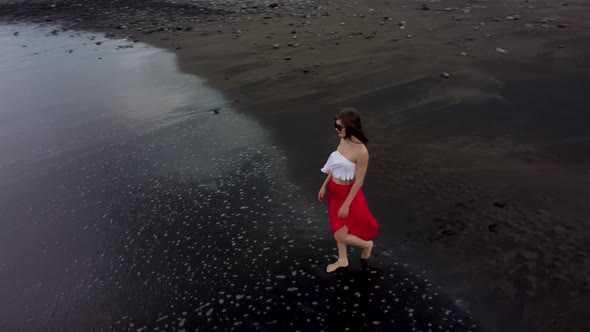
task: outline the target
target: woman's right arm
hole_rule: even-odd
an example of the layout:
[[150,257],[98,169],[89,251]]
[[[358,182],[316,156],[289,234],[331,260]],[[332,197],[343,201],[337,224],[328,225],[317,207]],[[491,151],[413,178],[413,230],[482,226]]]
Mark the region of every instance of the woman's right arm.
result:
[[330,172],[326,178],[322,186],[324,188],[326,188],[330,181],[332,177],[332,173]]
[[332,177],[331,171],[326,178],[326,179],[322,185],[318,194],[318,200],[323,203],[323,199],[325,194],[326,188]]

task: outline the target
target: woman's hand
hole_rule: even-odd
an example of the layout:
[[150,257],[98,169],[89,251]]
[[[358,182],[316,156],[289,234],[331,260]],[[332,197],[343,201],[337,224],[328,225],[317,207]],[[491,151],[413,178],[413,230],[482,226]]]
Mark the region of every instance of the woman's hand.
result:
[[349,214],[349,207],[345,205],[342,205],[338,212],[338,217],[341,218],[347,218]]
[[324,194],[325,196],[326,187],[324,186],[322,186],[318,194],[318,198],[319,202],[323,202]]

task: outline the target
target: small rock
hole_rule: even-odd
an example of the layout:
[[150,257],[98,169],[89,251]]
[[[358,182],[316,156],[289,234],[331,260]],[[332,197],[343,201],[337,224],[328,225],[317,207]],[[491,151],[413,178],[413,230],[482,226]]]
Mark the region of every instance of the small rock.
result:
[[558,47],[561,49],[565,48],[565,45],[559,45]]
[[447,79],[451,77],[451,75],[447,72],[443,72],[442,74],[441,72],[441,77]]
[[273,47],[274,49],[278,49],[280,47],[279,44],[274,44]]
[[19,32],[15,32],[14,31],[13,36],[19,36]]
[[278,3],[272,3],[267,6],[270,8],[274,8],[278,7]]
[[426,11],[430,10],[430,7],[426,4],[422,4],[421,9],[422,10]]
[[213,108],[210,112],[214,114],[219,114],[220,108]]
[[287,57],[283,59],[286,61],[290,61],[291,59],[291,57]]
[[556,26],[559,28],[567,28],[568,26],[569,25],[565,23],[561,23]]
[[96,42],[96,45],[100,45],[98,46],[102,45],[102,42]]
[[504,207],[508,205],[508,202],[503,201],[500,201],[496,202],[493,204],[497,207]]
[[414,37],[410,34],[405,37],[408,39],[410,39]]
[[501,53],[507,53],[507,51],[501,48],[496,48],[496,52]]
[[494,223],[495,224],[490,224],[488,227],[489,232],[497,232],[498,226],[498,225]]
[[469,53],[463,52],[461,52],[461,56],[467,56],[468,54]]

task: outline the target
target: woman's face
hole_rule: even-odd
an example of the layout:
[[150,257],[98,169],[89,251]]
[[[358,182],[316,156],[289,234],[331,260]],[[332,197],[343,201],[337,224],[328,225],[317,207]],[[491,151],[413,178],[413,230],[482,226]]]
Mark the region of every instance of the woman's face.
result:
[[343,124],[341,120],[340,119],[336,119],[335,125],[335,129],[338,134],[339,137],[343,138],[345,137],[345,133],[346,129]]

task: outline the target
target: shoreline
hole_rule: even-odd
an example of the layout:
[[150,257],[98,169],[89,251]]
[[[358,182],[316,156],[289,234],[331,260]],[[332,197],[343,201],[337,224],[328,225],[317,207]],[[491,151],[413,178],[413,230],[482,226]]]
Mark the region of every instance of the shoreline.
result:
[[[472,307],[505,311],[501,315],[487,317],[509,319],[526,324],[534,317],[538,325],[522,325],[533,330],[582,329],[585,309],[569,312],[568,306],[582,307],[590,288],[588,281],[588,249],[582,240],[590,233],[583,219],[590,214],[583,201],[589,194],[590,176],[584,168],[589,160],[576,156],[587,149],[585,128],[575,126],[575,119],[585,119],[580,111],[562,123],[552,118],[534,94],[539,91],[556,95],[554,106],[569,100],[576,111],[576,95],[583,94],[590,66],[584,55],[590,54],[582,41],[590,41],[587,31],[589,6],[581,4],[530,9],[507,1],[507,8],[484,8],[473,6],[468,14],[463,7],[431,5],[431,10],[420,10],[421,3],[390,2],[394,7],[369,1],[370,7],[328,6],[310,17],[269,16],[231,17],[231,23],[218,27],[219,21],[191,23],[190,30],[122,33],[176,53],[181,71],[208,78],[210,85],[237,100],[237,108],[260,121],[288,154],[291,177],[311,196],[321,182],[320,165],[335,141],[331,125],[339,106],[357,106],[363,113],[367,130],[375,138],[369,145],[372,161],[365,190],[371,209],[380,217],[385,239],[394,239],[394,244],[386,243],[381,249],[415,262],[423,262],[443,288],[485,299]],[[510,330],[510,322],[487,322],[488,329]],[[548,124],[557,128],[555,136],[538,132]],[[121,33],[123,29],[93,27],[105,33]],[[545,13],[562,10],[553,21],[543,18]],[[550,312],[562,318],[561,325],[553,325]],[[519,305],[529,305],[527,312],[514,310]],[[519,110],[521,105],[531,105],[531,110]],[[450,74],[448,80],[440,76],[444,71]],[[563,304],[553,308],[552,299]],[[519,19],[506,19],[512,15],[522,15]],[[382,220],[404,220],[393,224]],[[470,286],[460,285],[466,281],[475,282]]]

